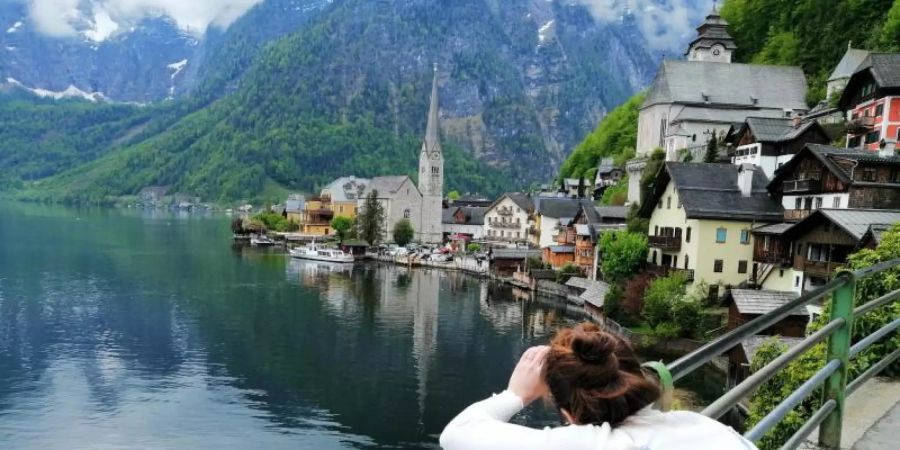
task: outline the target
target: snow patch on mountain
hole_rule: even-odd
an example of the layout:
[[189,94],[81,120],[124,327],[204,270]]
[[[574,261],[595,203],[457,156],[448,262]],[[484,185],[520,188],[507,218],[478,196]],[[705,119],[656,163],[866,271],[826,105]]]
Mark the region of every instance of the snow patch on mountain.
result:
[[65,91],[54,91],[38,88],[29,88],[13,78],[6,78],[8,84],[15,86],[28,91],[42,98],[51,98],[57,100],[65,98],[81,98],[93,102],[107,101],[108,100],[104,94],[100,92],[89,93],[82,90],[71,84]]
[[104,41],[116,32],[120,27],[118,23],[114,21],[108,12],[102,8],[95,7],[93,20],[90,23],[91,27],[86,30],[82,31],[82,34],[91,41],[99,43]]
[[553,33],[553,27],[555,23],[555,20],[551,20],[539,28],[538,33],[538,39],[540,44],[542,44],[552,37]]

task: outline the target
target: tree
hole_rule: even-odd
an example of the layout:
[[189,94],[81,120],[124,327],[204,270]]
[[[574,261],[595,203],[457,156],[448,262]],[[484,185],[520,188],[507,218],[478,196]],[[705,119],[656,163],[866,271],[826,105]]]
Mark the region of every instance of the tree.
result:
[[455,190],[451,190],[453,191],[448,192],[447,197],[451,202],[458,200],[461,197],[459,192]]
[[603,232],[600,238],[600,251],[601,271],[605,280],[615,282],[623,279],[634,273],[640,264],[646,260],[649,249],[647,236],[639,233],[625,231]]
[[579,267],[572,263],[566,263],[560,270],[557,274],[557,283],[565,283],[572,277],[578,276],[580,277],[585,275]]
[[710,130],[710,137],[707,143],[706,154],[705,152],[704,161],[706,163],[713,163],[717,162],[718,158],[718,140],[717,135],[715,130]]
[[393,239],[396,244],[400,246],[405,246],[411,242],[414,236],[414,230],[411,223],[408,219],[402,219],[396,223],[393,232]]
[[680,272],[676,272],[664,277],[658,278],[650,282],[644,296],[644,301],[643,314],[650,327],[655,328],[664,323],[673,321],[672,314],[673,305],[683,297],[685,293],[685,277]]
[[384,207],[378,199],[378,194],[377,190],[372,190],[364,200],[363,208],[359,212],[357,220],[359,237],[367,242],[371,245],[377,245],[383,240],[383,234],[385,218]]
[[246,232],[243,226],[243,219],[238,217],[232,220],[230,227],[233,234],[237,235],[241,235],[246,234]]
[[330,225],[334,230],[338,238],[340,243],[343,243],[346,238],[353,227],[354,223],[353,219],[343,216],[337,216],[332,219]]
[[475,253],[481,251],[482,248],[480,244],[476,243],[469,243],[466,248],[467,252],[471,253]]
[[577,194],[578,198],[585,198],[586,194],[585,190],[586,190],[585,178],[583,176],[579,178],[579,182],[577,190]]

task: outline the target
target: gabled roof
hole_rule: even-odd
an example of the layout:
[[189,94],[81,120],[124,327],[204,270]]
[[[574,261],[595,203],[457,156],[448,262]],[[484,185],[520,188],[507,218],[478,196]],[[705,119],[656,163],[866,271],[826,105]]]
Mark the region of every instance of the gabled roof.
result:
[[590,207],[594,206],[592,200],[582,199],[560,198],[542,198],[537,204],[536,212],[542,216],[554,218],[571,218],[575,216],[584,205]]
[[752,361],[761,346],[768,341],[774,339],[790,348],[795,346],[802,342],[803,338],[776,336],[754,335],[741,341],[741,347],[750,363]]
[[855,184],[865,184],[878,185],[884,187],[895,187],[900,188],[900,183],[878,183],[854,181],[849,171],[836,162],[840,160],[848,160],[877,165],[900,165],[900,156],[896,155],[890,156],[881,156],[875,152],[835,147],[827,145],[809,143],[798,153],[780,168],[776,170],[775,174],[769,185],[769,190],[775,190],[802,160],[802,155],[809,154],[820,160],[827,169],[844,183]]
[[785,234],[789,236],[796,236],[804,232],[823,220],[829,221],[858,241],[872,225],[881,225],[888,226],[895,223],[900,223],[900,210],[854,209],[831,209],[826,208],[817,210],[801,221],[793,225]]
[[881,243],[883,234],[887,231],[891,229],[892,225],[890,224],[871,224],[859,242],[858,247],[864,246],[865,244],[872,243],[876,246]]
[[607,174],[611,172],[616,169],[613,158],[602,158],[598,164],[598,168],[597,173],[600,174]]
[[857,73],[868,70],[871,74],[880,88],[896,88],[900,87],[900,53],[870,53],[864,61],[860,64],[855,73]]
[[451,207],[442,209],[442,224],[456,224],[455,215],[459,207]]
[[745,198],[741,193],[737,184],[740,167],[729,164],[667,162],[657,177],[647,198],[641,206],[641,216],[650,218],[669,182],[673,183],[688,219],[713,219],[770,222],[780,222],[783,218],[783,207],[769,195],[765,188],[768,180],[762,170],[758,169],[753,171],[751,195]]
[[668,60],[663,62],[644,102],[642,108],[661,103],[693,104],[708,107],[723,105],[750,109],[761,108],[796,110],[807,110],[805,98],[807,87],[806,79],[800,67],[693,61],[676,61]]
[[490,210],[497,206],[504,198],[508,198],[519,207],[528,212],[532,212],[535,207],[535,202],[529,194],[515,192],[511,193],[506,193],[502,195],[487,208]]
[[760,226],[752,229],[752,234],[767,235],[780,235],[787,231],[790,227],[794,225],[793,223],[776,223]]
[[568,281],[565,284],[566,286],[571,287],[583,289],[587,289],[590,285],[591,281],[586,278],[582,277],[570,277]]
[[372,178],[365,190],[362,199],[374,190],[377,190],[379,198],[386,198],[391,197],[399,191],[406,181],[409,181],[415,191],[420,194],[418,189],[408,176],[385,176]]
[[742,131],[749,129],[753,134],[757,142],[766,142],[777,143],[790,141],[797,138],[812,128],[819,128],[823,135],[827,136],[817,121],[812,120],[804,122],[795,128],[793,119],[787,118],[761,117],[748,117],[741,129]]
[[622,206],[597,206],[593,208],[596,213],[601,219],[606,218],[626,219],[630,207]]
[[827,81],[832,81],[844,78],[848,78],[857,71],[857,69],[860,65],[868,56],[870,52],[866,50],[850,48],[848,48],[842,58],[829,77]]
[[[797,293],[791,292],[767,290],[743,289],[731,289],[726,296],[726,302],[733,301],[737,309],[740,314],[749,314],[760,315],[768,313],[795,299],[799,296]],[[808,316],[809,314],[803,305],[792,312],[791,315],[804,316]]]
[[326,192],[331,195],[331,202],[340,202],[355,201],[361,198],[361,195],[365,190],[366,185],[370,182],[370,180],[353,176],[348,176],[339,178],[330,183],[322,189],[321,194],[325,196]]
[[[443,209],[442,214],[442,223],[446,224],[469,225],[484,225],[485,221],[484,218],[488,207],[475,207],[464,206],[460,207],[452,207]],[[460,224],[456,222],[456,215],[459,210],[465,215],[466,221],[465,223]]]

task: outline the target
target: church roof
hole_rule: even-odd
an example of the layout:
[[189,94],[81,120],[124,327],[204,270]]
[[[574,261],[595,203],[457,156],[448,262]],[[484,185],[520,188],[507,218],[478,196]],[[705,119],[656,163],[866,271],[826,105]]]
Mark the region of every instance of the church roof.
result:
[[727,30],[728,23],[719,14],[715,6],[711,13],[707,15],[703,23],[697,29],[698,35],[689,45],[685,55],[689,54],[692,49],[697,48],[710,48],[715,44],[719,44],[730,50],[734,50],[738,47]]
[[363,197],[367,196],[374,190],[378,190],[378,197],[381,198],[393,197],[400,189],[406,181],[409,181],[413,188],[418,192],[419,192],[408,176],[385,176],[372,178],[365,190]]
[[860,49],[848,48],[844,55],[827,80],[832,81],[844,78],[849,78],[866,58],[869,54],[869,51]]
[[441,147],[439,137],[439,97],[438,76],[437,65],[434,66],[434,75],[430,103],[427,121],[426,132],[422,151],[434,151],[441,152]]
[[717,106],[727,106],[731,108],[762,109],[807,110],[805,98],[807,89],[806,79],[800,67],[763,65],[696,61],[678,61],[668,60],[663,62],[644,102],[642,108],[658,104],[674,103],[692,105],[704,108],[713,108]]

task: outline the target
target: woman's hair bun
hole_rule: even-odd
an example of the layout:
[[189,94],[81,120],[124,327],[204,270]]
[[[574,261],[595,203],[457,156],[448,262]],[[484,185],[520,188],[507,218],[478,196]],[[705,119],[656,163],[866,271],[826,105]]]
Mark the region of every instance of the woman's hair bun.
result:
[[588,364],[601,365],[608,365],[610,369],[616,369],[618,366],[618,362],[614,353],[618,343],[615,337],[608,333],[601,332],[598,330],[586,330],[583,329],[575,331],[571,346],[573,353],[581,360]]

